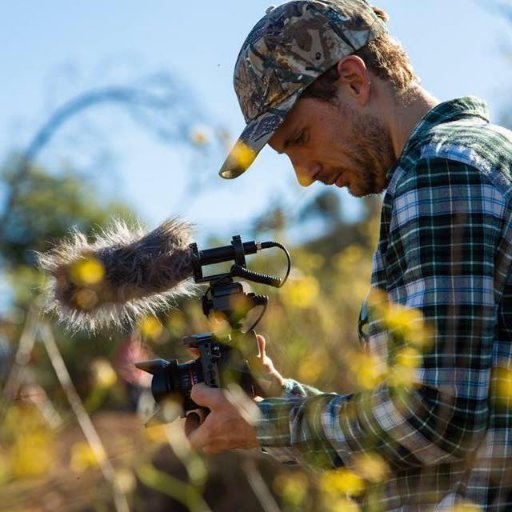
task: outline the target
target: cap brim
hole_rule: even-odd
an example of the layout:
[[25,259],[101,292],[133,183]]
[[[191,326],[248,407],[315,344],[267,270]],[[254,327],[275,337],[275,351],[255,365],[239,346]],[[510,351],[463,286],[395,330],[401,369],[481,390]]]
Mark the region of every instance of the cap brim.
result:
[[244,173],[253,162],[258,154],[282,123],[296,101],[301,91],[297,91],[287,98],[276,107],[266,112],[257,118],[249,122],[229,153],[219,172],[220,177],[227,179],[234,179]]

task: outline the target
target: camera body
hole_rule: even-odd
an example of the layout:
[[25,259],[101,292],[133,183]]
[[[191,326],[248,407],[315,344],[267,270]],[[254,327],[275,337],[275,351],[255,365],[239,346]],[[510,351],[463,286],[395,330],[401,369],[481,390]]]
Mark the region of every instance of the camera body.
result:
[[[240,386],[251,398],[258,394],[259,389],[252,375],[249,360],[258,353],[256,336],[253,330],[248,333],[232,333],[220,338],[211,333],[205,333],[192,335],[182,339],[186,348],[195,349],[199,352],[199,357],[194,360],[182,363],[175,359],[171,360],[157,359],[136,364],[138,367],[153,374],[151,389],[153,395],[157,403],[171,399],[182,407],[184,417],[190,411],[196,410],[200,407],[191,399],[190,394],[192,387],[199,382],[203,382],[208,386],[214,388],[225,388],[234,383]],[[246,353],[250,349],[251,355]],[[243,351],[238,347],[244,347]]]

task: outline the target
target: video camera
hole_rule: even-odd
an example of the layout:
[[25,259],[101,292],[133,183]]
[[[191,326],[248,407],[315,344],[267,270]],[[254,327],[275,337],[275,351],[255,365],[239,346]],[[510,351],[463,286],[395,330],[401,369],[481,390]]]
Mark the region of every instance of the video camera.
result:
[[[202,309],[204,314],[215,322],[219,318],[228,325],[226,334],[218,335],[211,332],[188,336],[183,339],[184,346],[199,351],[199,356],[196,360],[180,363],[176,360],[157,359],[136,363],[136,367],[152,374],[151,390],[156,402],[160,403],[167,399],[172,399],[182,405],[183,417],[189,412],[200,408],[190,397],[191,388],[197,383],[202,382],[213,388],[225,388],[232,383],[238,384],[250,397],[261,395],[262,391],[252,373],[251,362],[258,354],[257,342],[254,328],[262,318],[268,302],[268,296],[245,292],[241,283],[236,278],[275,287],[281,287],[288,277],[291,267],[291,259],[287,250],[282,244],[275,242],[242,242],[240,235],[234,235],[230,245],[213,248],[200,251],[195,243],[191,244],[194,281],[199,284],[208,283],[208,287],[202,298]],[[258,273],[247,268],[244,256],[278,246],[286,255],[288,267],[284,278]],[[202,274],[205,266],[233,261],[230,271],[209,276]]]

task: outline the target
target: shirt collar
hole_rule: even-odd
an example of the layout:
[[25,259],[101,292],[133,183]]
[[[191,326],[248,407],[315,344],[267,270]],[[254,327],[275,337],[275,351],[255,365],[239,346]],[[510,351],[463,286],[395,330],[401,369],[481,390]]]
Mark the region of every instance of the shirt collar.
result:
[[421,140],[423,134],[437,125],[466,117],[481,117],[484,121],[489,122],[489,113],[487,105],[481,100],[475,97],[469,96],[455,99],[438,104],[428,112],[425,115],[415,127],[407,141],[398,160],[389,170],[387,174],[387,179],[389,180],[402,159],[412,148],[415,144]]

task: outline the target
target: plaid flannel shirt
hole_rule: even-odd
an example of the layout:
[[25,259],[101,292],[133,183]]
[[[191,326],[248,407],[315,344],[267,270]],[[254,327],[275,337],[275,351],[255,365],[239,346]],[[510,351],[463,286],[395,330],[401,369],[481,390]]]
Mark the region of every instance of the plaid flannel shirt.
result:
[[[418,309],[436,326],[432,347],[423,353],[416,374],[417,385],[409,389],[405,398],[384,383],[370,392],[355,392],[351,395],[326,394],[289,380],[282,396],[260,402],[261,419],[255,427],[263,450],[320,468],[353,467],[357,455],[369,451],[379,454],[391,468],[391,474],[379,487],[381,511],[451,510],[455,504],[468,501],[492,511],[512,511],[512,278],[511,271],[512,249],[512,133],[489,122],[486,106],[477,99],[467,97],[443,103],[431,110],[415,128],[395,166],[388,172],[389,183],[383,201],[379,243],[373,259],[372,286],[386,291],[395,303]],[[379,321],[369,319],[368,348],[384,360],[389,356],[389,336]]]

